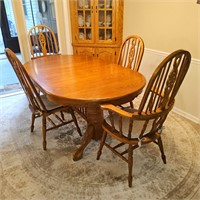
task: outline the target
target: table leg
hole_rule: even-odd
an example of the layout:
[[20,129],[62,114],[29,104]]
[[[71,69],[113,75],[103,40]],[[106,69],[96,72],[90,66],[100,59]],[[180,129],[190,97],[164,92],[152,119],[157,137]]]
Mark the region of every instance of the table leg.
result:
[[76,161],[81,159],[83,155],[83,152],[87,145],[90,143],[91,139],[93,139],[97,140],[101,138],[103,131],[102,127],[103,119],[103,115],[102,111],[100,107],[100,105],[95,104],[88,107],[87,108],[87,123],[88,123],[86,131],[84,135],[82,143],[80,147],[76,151],[73,156],[73,160]]
[[80,160],[83,156],[83,152],[85,148],[90,142],[93,136],[94,132],[94,127],[92,125],[88,125],[87,127],[86,134],[85,132],[84,137],[81,145],[76,151],[73,156],[73,160],[75,161]]

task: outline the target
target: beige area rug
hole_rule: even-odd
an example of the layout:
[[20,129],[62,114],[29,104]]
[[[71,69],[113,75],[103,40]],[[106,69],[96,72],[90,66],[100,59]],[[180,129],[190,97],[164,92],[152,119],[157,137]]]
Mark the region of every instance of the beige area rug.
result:
[[[83,159],[75,163],[72,159],[72,155],[75,149],[79,146],[81,139],[72,124],[68,127],[52,131],[47,134],[47,151],[42,151],[41,120],[37,119],[34,133],[30,133],[30,114],[25,96],[19,95],[0,99],[0,124],[1,128],[0,137],[0,199],[3,200],[101,200],[146,200],[167,199],[174,200],[191,199],[200,200],[200,134],[197,126],[185,119],[173,113],[170,114],[166,122],[163,137],[165,151],[167,158],[167,165],[163,164],[157,146],[151,144],[140,148],[134,151],[133,187],[129,189],[127,181],[127,164],[115,156],[106,148],[103,149],[103,153],[99,161],[96,160],[96,153],[99,145],[97,141],[92,141],[85,150]],[[86,125],[83,120],[78,120],[83,131]]]

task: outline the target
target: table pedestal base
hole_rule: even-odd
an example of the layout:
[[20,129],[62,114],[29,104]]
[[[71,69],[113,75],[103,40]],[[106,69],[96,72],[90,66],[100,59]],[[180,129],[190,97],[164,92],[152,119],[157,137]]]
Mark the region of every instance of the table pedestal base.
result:
[[91,139],[99,140],[102,136],[103,131],[102,127],[103,119],[103,114],[99,104],[94,104],[87,107],[86,116],[87,114],[86,120],[87,118],[87,128],[85,133],[83,137],[83,140],[81,145],[76,151],[73,156],[73,160],[76,161],[81,159],[83,155],[83,152],[87,145],[90,143]]

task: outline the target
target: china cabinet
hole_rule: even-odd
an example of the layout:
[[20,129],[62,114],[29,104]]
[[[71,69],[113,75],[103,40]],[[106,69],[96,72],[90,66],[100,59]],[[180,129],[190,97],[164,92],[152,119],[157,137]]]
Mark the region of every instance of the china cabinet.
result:
[[120,46],[122,42],[123,18],[123,0],[70,0],[70,9],[72,32],[72,40],[73,50],[74,54],[83,54],[95,56],[105,59],[112,62],[116,62]]

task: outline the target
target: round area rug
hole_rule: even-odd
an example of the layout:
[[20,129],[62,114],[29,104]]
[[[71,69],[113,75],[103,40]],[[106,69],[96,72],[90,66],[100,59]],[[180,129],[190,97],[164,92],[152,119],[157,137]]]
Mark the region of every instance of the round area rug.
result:
[[[133,186],[129,189],[127,179],[128,169],[127,164],[116,156],[109,150],[105,146],[100,160],[96,161],[96,156],[99,145],[99,141],[92,141],[85,150],[83,158],[75,163],[72,159],[73,153],[81,143],[81,138],[72,124],[47,133],[47,151],[43,151],[42,146],[42,138],[41,119],[36,119],[35,130],[32,134],[30,131],[30,122],[31,114],[28,108],[26,99],[24,95],[16,96],[0,99],[1,110],[0,115],[1,128],[0,139],[0,199],[5,200],[85,200],[105,200],[110,199],[121,200],[129,200],[184,199],[197,199],[199,197],[200,179],[200,135],[196,127],[187,120],[172,112],[166,121],[163,133],[163,138],[164,148],[167,159],[167,164],[163,164],[158,147],[152,143],[141,147],[134,151],[133,176]],[[85,121],[78,117],[83,134],[86,126]]]

